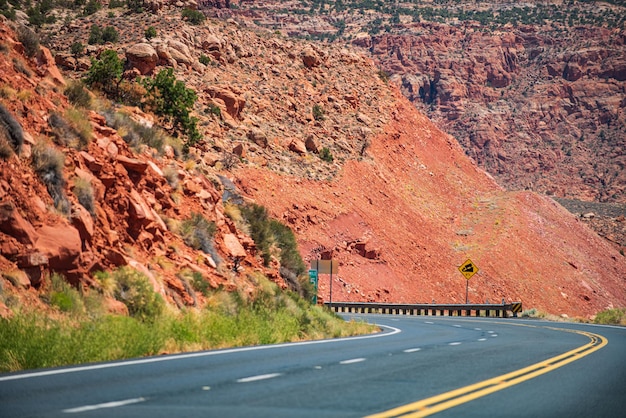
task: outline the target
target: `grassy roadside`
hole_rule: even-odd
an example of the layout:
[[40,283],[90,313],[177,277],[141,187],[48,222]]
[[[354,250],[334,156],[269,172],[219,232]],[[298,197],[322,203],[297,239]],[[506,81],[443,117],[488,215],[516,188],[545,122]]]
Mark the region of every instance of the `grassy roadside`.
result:
[[360,322],[346,322],[333,313],[319,306],[313,306],[293,292],[280,291],[273,283],[266,282],[254,297],[247,299],[237,292],[216,291],[205,308],[188,310],[183,312],[166,309],[151,316],[96,314],[97,310],[79,314],[66,314],[53,317],[33,312],[23,312],[16,309],[11,319],[0,319],[0,372],[6,372],[139,357],[169,353],[196,351],[200,350],[348,336],[375,332],[376,327]]

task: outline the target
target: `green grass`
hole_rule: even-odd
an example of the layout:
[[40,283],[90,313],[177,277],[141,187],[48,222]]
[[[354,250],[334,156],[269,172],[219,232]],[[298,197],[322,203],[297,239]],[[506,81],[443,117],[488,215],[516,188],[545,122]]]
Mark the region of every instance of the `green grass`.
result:
[[[9,372],[27,369],[52,367],[91,362],[108,361],[169,353],[193,351],[208,349],[265,344],[355,335],[375,331],[375,327],[359,322],[346,322],[333,313],[319,306],[313,306],[293,292],[284,292],[273,283],[262,277],[255,277],[258,293],[248,298],[238,293],[215,290],[208,296],[206,308],[181,312],[165,311],[147,319],[141,316],[97,315],[87,302],[78,304],[85,307],[83,315],[71,314],[48,316],[33,312],[28,313],[16,310],[10,319],[0,318],[0,372]],[[62,312],[69,306],[76,306],[76,301],[68,304],[61,300],[51,303]],[[73,298],[79,296],[64,288],[54,291],[64,295],[71,293]]]
[[594,323],[598,324],[617,325],[626,325],[626,308],[618,308],[616,309],[609,309],[598,313],[594,319]]

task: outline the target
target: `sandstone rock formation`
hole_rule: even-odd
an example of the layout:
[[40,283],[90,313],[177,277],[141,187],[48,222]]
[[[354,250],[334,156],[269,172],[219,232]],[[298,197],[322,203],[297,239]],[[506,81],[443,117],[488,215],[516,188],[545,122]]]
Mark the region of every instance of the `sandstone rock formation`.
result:
[[[323,254],[340,261],[337,296],[345,300],[410,302],[435,300],[457,302],[464,296],[464,280],[455,268],[470,255],[482,272],[470,285],[471,300],[522,300],[526,307],[586,317],[608,307],[626,305],[623,278],[626,262],[620,253],[552,200],[529,192],[508,193],[463,153],[455,139],[439,130],[379,74],[379,68],[367,58],[337,45],[321,46],[250,30],[235,22],[217,20],[191,29],[174,14],[145,14],[132,18],[156,26],[158,33],[174,34],[195,62],[205,52],[202,41],[212,34],[225,41],[220,48],[234,51],[237,58],[197,70],[191,65],[175,65],[175,74],[199,94],[192,116],[198,117],[202,139],[192,146],[185,161],[172,150],[160,152],[149,143],[131,148],[130,137],[114,124],[108,110],[86,112],[94,137],[82,150],[56,143],[65,155],[63,190],[72,208],[81,205],[73,187],[75,177],[92,182],[94,198],[93,226],[80,214],[74,222],[52,209],[53,201],[32,167],[28,152],[0,159],[0,202],[10,202],[0,224],[0,267],[5,271],[24,268],[42,284],[51,272],[59,272],[81,286],[91,286],[93,273],[128,265],[147,274],[156,290],[177,307],[203,303],[194,299],[178,274],[181,268],[197,272],[213,287],[251,289],[246,272],[259,271],[285,287],[276,258],[266,267],[252,241],[225,211],[224,202],[257,202],[296,233],[302,256],[308,262]],[[0,56],[0,82],[30,94],[29,101],[17,94],[1,100],[37,144],[49,129],[48,113],[69,108],[66,96],[37,71],[27,80],[12,64],[23,57],[15,48]],[[176,231],[176,225],[198,212],[216,225],[214,254],[191,248]],[[63,50],[88,34],[88,24],[77,22],[73,33],[59,27],[50,41],[52,50]],[[68,248],[57,247],[59,255],[36,246],[39,231],[50,231],[65,228]],[[142,25],[127,25],[120,37],[120,49],[132,46],[142,38]],[[305,67],[301,54],[312,47],[323,64]],[[116,108],[135,120],[152,119],[132,108]],[[493,67],[493,83],[505,83],[501,67]],[[321,281],[320,297],[327,300],[328,283]],[[449,77],[453,94],[465,94]],[[153,72],[173,64],[159,61]],[[81,77],[80,73],[68,70],[67,77]],[[323,149],[326,160],[314,152]]]

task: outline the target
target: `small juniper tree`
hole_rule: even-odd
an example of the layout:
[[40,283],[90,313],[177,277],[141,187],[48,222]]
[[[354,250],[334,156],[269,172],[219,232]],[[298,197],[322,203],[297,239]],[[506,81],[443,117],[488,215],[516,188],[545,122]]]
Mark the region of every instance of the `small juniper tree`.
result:
[[144,85],[150,97],[149,101],[155,112],[166,117],[171,119],[174,128],[179,130],[189,137],[185,147],[185,152],[200,139],[201,135],[197,128],[197,118],[191,116],[190,112],[194,104],[197,99],[197,95],[194,90],[186,87],[183,81],[176,80],[173,69],[169,68],[159,72],[153,79],[145,79]]
[[92,60],[92,65],[85,79],[85,83],[89,86],[98,88],[107,94],[115,94],[118,90],[119,84],[122,79],[123,65],[115,50],[107,50],[103,52],[98,60]]

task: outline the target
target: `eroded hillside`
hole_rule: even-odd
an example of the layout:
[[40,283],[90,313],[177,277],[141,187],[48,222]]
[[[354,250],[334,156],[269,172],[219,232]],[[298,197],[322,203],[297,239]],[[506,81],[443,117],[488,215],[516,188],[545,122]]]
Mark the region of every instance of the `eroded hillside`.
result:
[[[246,275],[257,270],[284,284],[276,258],[266,268],[250,237],[225,213],[224,198],[252,200],[268,208],[269,212],[294,230],[305,262],[322,255],[340,260],[340,271],[333,284],[333,299],[405,302],[463,302],[465,281],[456,268],[469,256],[481,270],[470,282],[470,301],[522,300],[525,307],[584,317],[609,307],[626,305],[625,279],[626,259],[580,221],[551,200],[529,192],[507,192],[466,156],[459,144],[412,107],[395,86],[387,84],[375,65],[362,55],[345,47],[320,45],[251,29],[235,21],[211,20],[195,25],[180,20],[180,9],[163,5],[155,11],[129,14],[124,10],[102,11],[73,20],[71,24],[44,25],[54,57],[45,50],[35,58],[26,57],[15,35],[4,25],[2,62],[3,104],[25,130],[25,144],[21,154],[1,160],[3,184],[2,269],[24,271],[23,286],[37,285],[35,272],[60,271],[74,282],[93,287],[93,272],[128,264],[147,272],[168,299],[182,306],[196,304],[178,273],[184,268],[201,272],[212,286],[253,287]],[[193,111],[203,138],[190,148],[187,160],[166,146],[161,153],[150,147],[131,148],[126,131],[111,126],[106,107],[88,112],[93,137],[84,150],[55,144],[65,155],[63,190],[72,209],[70,217],[54,210],[52,198],[32,166],[32,150],[41,142],[54,143],[50,114],[69,108],[57,63],[67,80],[84,77],[92,59],[97,59],[105,49],[114,49],[125,62],[128,81],[148,77],[168,67],[199,95]],[[213,255],[191,249],[174,231],[176,223],[188,218],[195,211],[217,225]],[[115,26],[120,38],[114,43],[88,46],[80,57],[67,53],[75,42],[86,43],[93,23]],[[74,190],[77,177],[92,182],[97,197],[93,215],[86,214]],[[130,107],[120,109],[145,125],[160,119]],[[328,301],[328,280],[322,276],[319,297]],[[157,35],[148,39],[143,36],[148,25],[154,27]],[[238,275],[232,271],[237,258],[242,260]]]
[[293,37],[306,37],[354,45],[366,51],[415,105],[441,128],[455,137],[469,156],[509,190],[531,190],[556,197],[591,202],[609,202],[621,204],[620,214],[606,217],[598,213],[592,226],[600,234],[623,248],[626,244],[626,225],[621,217],[626,210],[625,144],[626,130],[626,36],[624,32],[624,2],[528,2],[523,4],[487,1],[473,2],[424,1],[375,3],[346,1],[312,2],[243,2],[231,13]]

